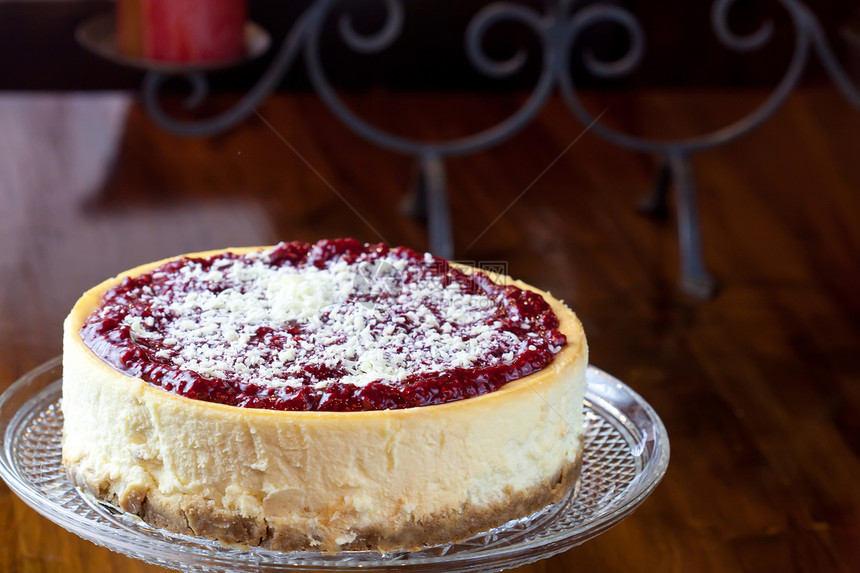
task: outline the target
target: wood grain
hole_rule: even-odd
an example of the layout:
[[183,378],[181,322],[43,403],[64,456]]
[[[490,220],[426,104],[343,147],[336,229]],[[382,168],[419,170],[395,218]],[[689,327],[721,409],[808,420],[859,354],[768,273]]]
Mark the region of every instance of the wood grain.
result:
[[[860,191],[860,116],[829,89],[809,89],[796,94],[774,118],[742,141],[695,158],[707,261],[724,286],[715,300],[703,302],[684,297],[676,288],[678,257],[673,223],[640,218],[632,206],[652,184],[653,160],[616,148],[589,134],[561,153],[584,130],[555,99],[523,133],[491,151],[447,162],[459,260],[507,262],[509,272],[566,300],[580,314],[589,337],[593,362],[635,387],[662,415],[672,439],[672,458],[666,480],[635,514],[597,539],[519,572],[618,571],[769,571],[860,572]],[[34,366],[60,353],[60,323],[80,292],[111,274],[144,262],[186,251],[345,235],[426,249],[425,229],[399,212],[412,172],[411,160],[368,145],[339,124],[313,95],[279,96],[264,103],[256,116],[229,134],[205,140],[180,139],[159,131],[127,94],[3,94],[0,102],[0,390]],[[0,572],[154,571],[160,570],[94,546],[60,529],[23,504],[3,484],[0,488]],[[588,103],[618,127],[653,136],[697,133],[752,109],[765,92],[700,92],[663,90],[610,99],[593,94]],[[492,125],[522,101],[514,96],[367,94],[349,100],[368,119],[416,137],[442,138]]]

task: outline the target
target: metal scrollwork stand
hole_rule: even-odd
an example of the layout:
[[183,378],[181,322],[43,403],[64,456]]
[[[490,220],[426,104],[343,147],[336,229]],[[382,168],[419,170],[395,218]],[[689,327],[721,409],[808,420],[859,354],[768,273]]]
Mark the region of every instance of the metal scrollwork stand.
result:
[[[266,72],[234,106],[216,117],[190,122],[177,121],[162,109],[158,96],[169,74],[148,71],[143,84],[143,104],[154,120],[167,131],[188,136],[204,136],[222,132],[247,118],[274,90],[302,52],[313,88],[338,119],[364,138],[384,148],[415,157],[418,164],[416,180],[410,196],[411,214],[427,216],[430,247],[434,253],[451,259],[455,252],[448,204],[444,160],[448,157],[474,153],[504,142],[532,121],[557,87],[572,113],[595,134],[623,148],[658,156],[661,165],[653,193],[643,204],[645,212],[654,215],[667,212],[668,189],[675,189],[680,257],[680,282],[683,292],[706,299],[715,293],[715,282],[704,265],[695,180],[690,157],[695,153],[722,146],[752,131],[777,111],[797,85],[813,50],[842,94],[854,106],[860,109],[860,92],[838,62],[814,13],[799,0],[778,0],[792,22],[795,34],[794,53],[781,80],[767,99],[746,117],[711,133],[687,139],[662,141],[639,137],[609,128],[587,110],[580,98],[570,70],[574,44],[584,31],[599,23],[619,26],[630,38],[626,52],[612,61],[601,60],[586,48],[581,57],[587,71],[600,78],[617,78],[630,74],[642,60],[645,50],[645,34],[636,16],[620,6],[599,3],[577,8],[575,0],[550,1],[542,13],[531,7],[505,1],[489,4],[473,16],[465,32],[466,55],[477,71],[491,78],[507,77],[520,71],[528,58],[523,49],[505,61],[494,60],[483,50],[483,41],[489,29],[503,21],[525,25],[540,41],[543,62],[537,81],[523,105],[510,116],[489,129],[462,138],[432,143],[405,138],[378,129],[353,112],[340,98],[327,77],[320,55],[320,36],[324,25],[332,15],[334,0],[317,0],[307,8],[290,30]],[[365,36],[355,31],[348,13],[339,15],[340,38],[356,53],[373,54],[390,47],[402,32],[406,13],[401,0],[380,0],[386,8],[385,22],[377,32]],[[740,52],[758,51],[770,41],[775,27],[771,19],[764,22],[756,32],[740,37],[729,27],[728,13],[737,0],[714,0],[710,18],[714,34],[726,48]],[[200,103],[207,94],[207,79],[202,72],[184,74],[193,89],[189,104]]]

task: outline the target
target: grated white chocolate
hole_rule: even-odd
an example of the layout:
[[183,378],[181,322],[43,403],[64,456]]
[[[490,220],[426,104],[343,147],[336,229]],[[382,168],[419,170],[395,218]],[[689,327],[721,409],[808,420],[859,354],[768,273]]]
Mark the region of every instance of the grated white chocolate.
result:
[[[496,315],[497,303],[487,295],[469,293],[456,281],[445,286],[440,275],[429,271],[436,259],[410,261],[391,253],[377,260],[348,263],[337,259],[322,268],[268,265],[269,250],[236,258],[222,258],[209,265],[191,259],[164,285],[135,287],[128,296],[145,301],[153,316],[125,315],[124,320],[134,341],[142,346],[161,343],[154,356],[202,376],[255,384],[265,387],[302,387],[309,371],[337,372],[336,382],[361,387],[376,381],[397,383],[413,376],[459,368],[490,367],[511,364],[526,351],[534,350],[535,331],[517,335],[506,328]],[[314,385],[324,389],[332,378],[322,375]],[[167,275],[157,270],[153,276],[157,283]],[[293,336],[278,334],[292,328]]]

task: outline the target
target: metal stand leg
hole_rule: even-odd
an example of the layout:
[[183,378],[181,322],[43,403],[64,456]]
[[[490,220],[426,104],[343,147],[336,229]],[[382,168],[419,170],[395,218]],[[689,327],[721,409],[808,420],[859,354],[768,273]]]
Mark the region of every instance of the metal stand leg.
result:
[[403,199],[401,203],[401,211],[407,216],[418,221],[426,223],[428,218],[427,205],[427,193],[425,177],[420,157],[416,162],[412,178],[412,182],[407,194]]
[[448,259],[454,258],[454,246],[451,220],[447,196],[445,165],[443,161],[438,155],[428,154],[419,157],[418,171],[415,188],[415,193],[417,197],[423,196],[426,201],[426,212],[428,219],[428,230],[430,251],[435,255]]
[[716,290],[716,282],[704,267],[696,187],[689,155],[678,152],[669,157],[669,163],[677,194],[677,208],[681,274],[680,287],[686,293],[697,298],[706,299],[713,297]]
[[645,215],[651,218],[661,220],[667,219],[669,214],[668,203],[668,192],[669,188],[672,183],[672,172],[668,161],[663,159],[659,168],[654,188],[649,196],[642,198],[638,205],[638,210]]

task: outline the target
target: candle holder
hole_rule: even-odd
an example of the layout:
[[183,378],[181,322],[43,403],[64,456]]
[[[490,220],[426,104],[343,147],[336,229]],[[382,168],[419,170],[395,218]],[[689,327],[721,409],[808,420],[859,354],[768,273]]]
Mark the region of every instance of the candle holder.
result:
[[244,53],[243,57],[224,60],[188,63],[158,60],[124,54],[117,47],[117,36],[116,15],[112,12],[91,17],[75,29],[75,37],[78,43],[92,53],[116,64],[169,75],[185,75],[200,72],[212,72],[245,64],[261,56],[269,49],[271,42],[270,34],[260,25],[249,21],[244,23]]

